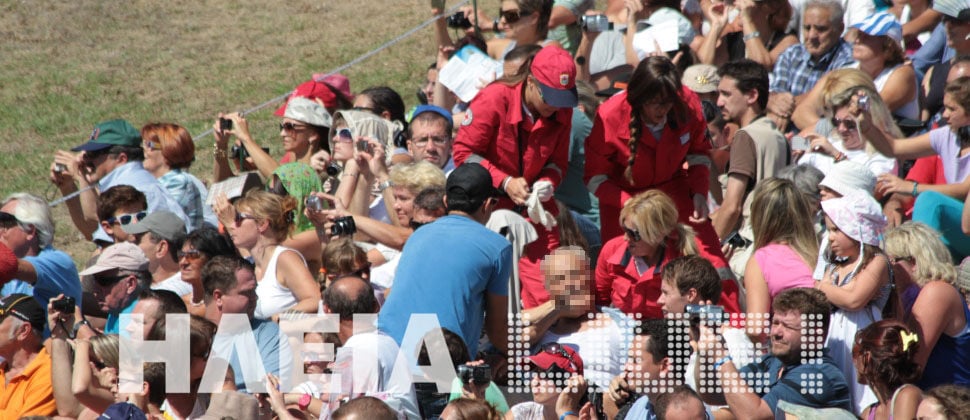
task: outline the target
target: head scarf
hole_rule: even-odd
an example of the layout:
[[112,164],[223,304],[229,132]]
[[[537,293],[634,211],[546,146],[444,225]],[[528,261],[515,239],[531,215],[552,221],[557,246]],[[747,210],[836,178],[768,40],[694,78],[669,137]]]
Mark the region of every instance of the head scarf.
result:
[[278,167],[273,173],[280,181],[288,194],[297,200],[296,214],[295,215],[296,232],[301,232],[315,228],[308,218],[304,215],[305,199],[312,192],[321,192],[323,188],[319,177],[312,167],[302,162],[286,163]]

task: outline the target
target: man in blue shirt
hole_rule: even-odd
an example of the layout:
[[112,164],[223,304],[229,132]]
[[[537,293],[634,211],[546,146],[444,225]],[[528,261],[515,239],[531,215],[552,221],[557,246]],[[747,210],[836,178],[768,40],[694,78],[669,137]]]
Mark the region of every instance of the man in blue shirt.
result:
[[103,333],[112,334],[119,334],[124,337],[129,337],[127,330],[119,330],[120,315],[132,313],[141,290],[148,287],[151,283],[151,275],[148,270],[149,261],[138,246],[128,242],[124,242],[109,246],[102,252],[95,264],[79,273],[82,276],[93,276],[93,286],[92,295],[101,309],[108,314]]
[[[512,261],[511,245],[505,238],[484,227],[497,201],[488,171],[477,163],[467,163],[455,169],[447,179],[445,200],[448,210],[448,215],[418,229],[408,240],[403,248],[392,291],[379,314],[378,327],[397,341],[405,352],[414,352],[421,337],[430,329],[440,326],[460,334],[469,350],[469,358],[475,357],[483,327],[492,344],[503,353],[507,349],[507,290]],[[436,315],[438,326],[431,322],[411,322],[412,315]]]
[[851,410],[849,389],[846,379],[823,348],[830,317],[830,305],[822,292],[809,288],[793,288],[778,294],[773,301],[770,334],[771,342],[770,355],[739,369],[735,366],[724,345],[722,336],[702,324],[700,340],[698,344],[699,358],[698,367],[701,372],[717,378],[717,386],[701,386],[700,393],[708,404],[726,405],[733,416],[761,419],[774,419],[779,401],[817,408],[839,408]]
[[173,212],[189,226],[190,221],[179,204],[169,195],[151,173],[142,166],[144,155],[140,132],[125,120],[111,120],[96,125],[89,141],[72,149],[73,152],[84,152],[77,155],[63,151],[56,152],[51,178],[65,197],[81,189],[79,196],[66,202],[72,219],[79,231],[88,238],[109,243],[114,242],[101,228],[97,215],[96,203],[98,194],[116,185],[131,185],[146,196],[149,214],[158,210],[167,210]]
[[0,297],[16,293],[33,295],[42,307],[46,307],[49,300],[60,294],[74,298],[77,305],[81,305],[82,297],[81,286],[76,267],[70,256],[63,252],[53,248],[54,222],[47,202],[38,196],[25,193],[15,193],[6,197],[0,205],[0,224],[3,228],[0,241],[11,249],[18,259],[17,271],[13,280],[6,283],[0,291]]

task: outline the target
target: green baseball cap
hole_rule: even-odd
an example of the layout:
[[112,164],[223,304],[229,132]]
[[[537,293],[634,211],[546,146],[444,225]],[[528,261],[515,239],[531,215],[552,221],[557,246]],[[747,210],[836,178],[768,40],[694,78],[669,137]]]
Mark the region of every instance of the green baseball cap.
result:
[[128,122],[120,119],[99,123],[95,127],[88,141],[87,142],[70,150],[77,152],[82,151],[90,152],[102,150],[114,146],[141,147],[141,136],[139,130],[134,127]]

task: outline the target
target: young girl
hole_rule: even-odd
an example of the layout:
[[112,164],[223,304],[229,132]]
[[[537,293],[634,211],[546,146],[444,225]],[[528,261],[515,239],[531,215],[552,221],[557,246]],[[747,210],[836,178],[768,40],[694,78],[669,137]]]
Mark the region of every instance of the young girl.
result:
[[859,374],[858,382],[869,386],[879,400],[862,411],[862,418],[870,420],[881,419],[911,419],[915,417],[921,398],[921,390],[913,384],[920,375],[920,367],[915,361],[919,339],[918,334],[907,327],[903,323],[893,320],[882,320],[866,327],[857,333],[853,353],[853,360]]
[[[883,308],[895,308],[892,277],[888,259],[878,247],[880,235],[887,223],[878,203],[866,193],[854,191],[840,198],[827,200],[821,203],[825,216],[829,242],[824,279],[815,285],[837,309],[832,315],[825,346],[829,349],[834,362],[840,367],[846,378],[857,378],[856,370],[852,361],[852,345],[857,331],[883,318]],[[874,394],[863,385],[856,383],[851,388],[854,412],[858,414],[865,405],[876,401]]]

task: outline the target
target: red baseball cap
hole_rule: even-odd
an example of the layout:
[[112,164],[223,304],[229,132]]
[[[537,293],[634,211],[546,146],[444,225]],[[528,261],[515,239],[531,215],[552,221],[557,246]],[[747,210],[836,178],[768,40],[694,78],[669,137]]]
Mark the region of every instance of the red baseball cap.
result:
[[569,346],[560,344],[556,342],[552,342],[541,345],[537,353],[529,357],[529,360],[539,368],[545,371],[555,366],[569,373],[583,375],[583,361],[576,351]]
[[340,73],[328,74],[317,73],[312,76],[312,80],[322,82],[326,84],[337,91],[346,98],[349,102],[353,102],[354,98],[355,98],[351,91],[349,79]]
[[536,54],[531,65],[531,73],[538,83],[544,101],[549,105],[560,108],[572,108],[578,104],[578,97],[576,87],[576,68],[572,56],[565,50],[557,46],[551,45],[543,48]]

